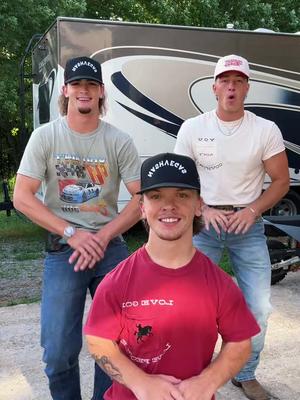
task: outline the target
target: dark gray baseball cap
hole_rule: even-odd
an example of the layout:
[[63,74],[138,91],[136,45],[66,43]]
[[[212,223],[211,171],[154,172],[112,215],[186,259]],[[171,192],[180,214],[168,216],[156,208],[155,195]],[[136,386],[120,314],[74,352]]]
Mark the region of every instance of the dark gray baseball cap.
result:
[[97,61],[88,57],[77,57],[68,60],[65,67],[64,76],[64,80],[65,84],[69,83],[73,81],[84,79],[91,80],[95,81],[99,83],[103,83],[102,79],[102,75],[101,66]]
[[190,157],[173,153],[163,153],[156,155],[149,158],[144,161],[141,167],[141,190],[137,193],[142,194],[150,190],[166,187],[170,187],[192,189],[196,190],[200,193],[200,182],[195,162]]

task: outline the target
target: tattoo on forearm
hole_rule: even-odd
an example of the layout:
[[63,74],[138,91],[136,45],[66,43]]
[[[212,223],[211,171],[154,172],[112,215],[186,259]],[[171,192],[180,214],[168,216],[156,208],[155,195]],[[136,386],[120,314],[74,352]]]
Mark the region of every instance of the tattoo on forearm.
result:
[[92,354],[92,356],[95,360],[96,362],[99,366],[111,379],[123,384],[124,384],[123,378],[121,373],[119,369],[115,366],[113,364],[109,359],[107,356],[102,356],[100,357],[96,355],[98,354]]

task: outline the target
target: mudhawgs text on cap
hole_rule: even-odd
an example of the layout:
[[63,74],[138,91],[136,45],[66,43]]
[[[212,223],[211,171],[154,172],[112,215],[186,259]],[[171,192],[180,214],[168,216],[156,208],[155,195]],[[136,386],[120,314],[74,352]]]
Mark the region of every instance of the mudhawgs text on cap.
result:
[[163,153],[150,157],[144,161],[141,167],[141,189],[137,194],[142,194],[150,190],[168,187],[192,189],[200,191],[200,185],[199,178],[195,162],[190,157],[173,153]]
[[80,67],[84,65],[92,68],[96,74],[98,72],[96,67],[95,66],[95,65],[88,61],[81,61],[77,63],[73,66],[72,71],[75,72],[76,72],[76,70]]
[[102,84],[102,76],[101,65],[95,60],[88,57],[80,56],[82,57],[78,57],[70,59],[66,63],[64,77],[65,84],[70,83],[74,81],[83,79],[95,81]]
[[148,172],[148,177],[151,178],[155,172],[157,170],[162,167],[168,166],[177,168],[182,174],[186,174],[187,172],[187,171],[184,166],[180,164],[180,163],[173,160],[171,160],[165,159],[167,160],[163,160],[155,164]]

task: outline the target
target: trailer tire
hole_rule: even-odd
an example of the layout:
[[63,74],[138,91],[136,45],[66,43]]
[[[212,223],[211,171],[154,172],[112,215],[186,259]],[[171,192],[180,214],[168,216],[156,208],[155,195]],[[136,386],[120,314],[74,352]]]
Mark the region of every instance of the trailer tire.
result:
[[283,280],[287,274],[287,271],[286,271],[281,268],[282,269],[272,271],[271,278],[271,285],[274,285]]
[[[267,240],[267,243],[269,251],[270,256],[271,264],[278,262],[278,259],[273,257],[271,249],[284,249],[288,247],[278,240]],[[282,268],[279,269],[271,271],[271,285],[274,285],[283,280],[287,274],[287,271]]]
[[291,216],[295,215],[300,214],[300,196],[296,191],[292,190],[290,190],[274,207],[270,209],[270,215],[277,216]]

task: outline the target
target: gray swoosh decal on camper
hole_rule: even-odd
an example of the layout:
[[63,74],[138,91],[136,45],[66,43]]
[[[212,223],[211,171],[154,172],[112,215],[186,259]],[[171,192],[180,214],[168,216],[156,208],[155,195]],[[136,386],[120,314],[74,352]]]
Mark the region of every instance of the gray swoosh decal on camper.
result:
[[142,112],[136,110],[118,101],[118,103],[127,110],[139,118],[152,125],[160,129],[166,133],[171,136],[176,137],[183,120],[165,108],[156,103],[142,93],[131,84],[124,76],[121,72],[116,72],[110,77],[113,83],[125,96],[144,109],[150,112],[156,116],[154,117],[150,116]]
[[297,154],[300,155],[300,145],[298,145],[294,143],[292,143],[288,141],[284,140],[284,141],[286,148],[290,150],[291,151],[292,151]]

